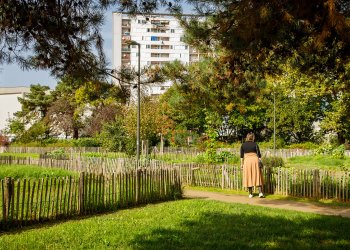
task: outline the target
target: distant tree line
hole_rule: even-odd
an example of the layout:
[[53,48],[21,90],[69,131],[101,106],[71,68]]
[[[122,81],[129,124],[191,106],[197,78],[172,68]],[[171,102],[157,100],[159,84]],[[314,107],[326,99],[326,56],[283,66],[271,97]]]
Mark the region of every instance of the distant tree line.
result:
[[[143,138],[155,143],[162,139],[174,144],[188,143],[190,137],[205,140],[209,137],[230,142],[240,140],[249,131],[255,132],[260,140],[270,140],[273,132],[275,112],[277,137],[285,143],[312,141],[318,142],[328,133],[336,134],[337,143],[343,143],[350,139],[350,84],[349,79],[350,25],[349,21],[350,9],[349,1],[319,0],[308,1],[286,0],[252,1],[248,0],[234,1],[188,0],[197,16],[182,19],[180,1],[149,0],[141,1],[132,0],[128,1],[80,1],[69,0],[48,2],[40,1],[0,1],[0,45],[0,63],[15,61],[21,63],[23,67],[49,69],[62,79],[53,92],[48,94],[45,87],[33,85],[31,93],[21,99],[22,109],[10,124],[10,130],[23,140],[45,138],[61,133],[74,138],[82,136],[95,136],[121,142],[116,147],[132,149],[135,135],[135,110],[122,88],[105,84],[105,77],[109,75],[101,48],[102,41],[99,32],[104,8],[115,6],[119,9],[134,14],[140,13],[148,16],[160,7],[165,7],[178,17],[185,30],[185,42],[201,51],[202,61],[185,66],[177,62],[169,63],[163,67],[150,69],[147,74],[154,78],[150,82],[170,80],[175,83],[158,101],[144,97],[143,108],[153,107],[152,111],[143,110]],[[119,79],[132,82],[134,78],[120,71]],[[29,57],[24,57],[32,44],[34,49]],[[93,54],[93,47],[100,48]]]

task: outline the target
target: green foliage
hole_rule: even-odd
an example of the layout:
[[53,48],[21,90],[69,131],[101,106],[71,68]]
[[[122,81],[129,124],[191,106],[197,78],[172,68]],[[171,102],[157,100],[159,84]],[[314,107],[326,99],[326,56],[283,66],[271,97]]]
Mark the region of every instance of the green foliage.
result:
[[16,141],[19,141],[23,143],[29,143],[35,141],[42,143],[47,137],[48,136],[47,133],[49,129],[47,125],[44,121],[39,121],[35,123],[29,128],[30,129],[24,131],[19,137],[16,137]]
[[78,138],[80,139],[73,140],[73,146],[78,147],[100,147],[101,145],[100,141],[94,138]]
[[128,138],[126,134],[125,128],[124,128],[122,123],[119,119],[114,122],[104,124],[102,131],[97,137],[99,141],[100,141],[102,146],[110,151],[117,152],[123,152],[127,151]]
[[205,153],[197,155],[194,162],[201,163],[217,164],[224,163],[235,164],[239,163],[239,157],[236,155],[230,152],[226,151],[222,151],[218,153],[214,153],[206,151]]
[[291,149],[315,149],[319,147],[319,144],[312,142],[305,142],[301,143],[296,143],[288,145],[285,145],[284,148]]
[[315,153],[319,155],[324,155],[331,156],[336,159],[344,159],[345,155],[345,147],[344,145],[336,146],[329,144],[323,144],[325,145],[321,145],[318,149],[316,149]]
[[226,151],[222,151],[216,154],[216,162],[219,163],[238,163],[240,159],[238,158],[240,157],[230,152]]
[[0,179],[2,179],[6,177],[10,177],[15,179],[22,178],[33,178],[54,177],[60,177],[73,176],[77,177],[78,173],[61,169],[53,168],[48,168],[35,166],[17,165],[1,165],[0,168]]
[[338,135],[338,139],[339,139],[338,143],[344,143],[345,139],[350,140],[350,123],[349,119],[350,113],[350,93],[348,93],[348,90],[340,90],[338,96],[331,98],[333,99],[330,104],[329,108],[325,111],[325,117],[322,121],[321,126],[324,132],[336,132]]
[[46,154],[39,156],[42,158],[48,158],[60,160],[65,160],[69,159],[69,154],[65,152],[66,151],[62,148],[58,149],[57,149],[50,152],[44,153]]
[[[260,148],[264,148],[273,149],[274,147],[274,141],[272,137],[269,141],[259,142],[259,146]],[[285,142],[282,138],[278,138],[277,136],[276,141],[276,149],[280,149],[284,148],[286,143]]]
[[274,168],[275,167],[284,167],[285,165],[285,163],[282,157],[276,157],[270,156],[272,157],[264,157],[263,156],[262,161],[264,165],[265,166]]

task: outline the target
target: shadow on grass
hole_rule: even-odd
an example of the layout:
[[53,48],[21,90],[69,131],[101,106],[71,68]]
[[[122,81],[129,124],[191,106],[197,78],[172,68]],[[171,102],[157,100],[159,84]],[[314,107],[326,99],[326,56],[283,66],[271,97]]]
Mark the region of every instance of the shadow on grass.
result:
[[246,213],[245,210],[246,206],[237,205],[233,205],[240,212],[235,214],[220,212],[209,212],[199,213],[193,218],[182,217],[180,224],[176,226],[168,225],[163,225],[151,230],[151,233],[143,234],[138,234],[131,244],[132,249],[245,249],[350,249],[350,235],[348,231],[350,227],[350,219],[346,219],[338,217],[313,215],[307,216],[287,212],[288,216],[284,216],[285,211],[276,209],[274,213],[257,214],[253,209]]

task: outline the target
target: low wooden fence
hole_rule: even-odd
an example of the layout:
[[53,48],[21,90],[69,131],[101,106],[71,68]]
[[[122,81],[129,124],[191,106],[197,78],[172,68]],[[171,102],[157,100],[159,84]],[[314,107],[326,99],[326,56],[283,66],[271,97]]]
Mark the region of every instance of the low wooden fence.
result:
[[0,147],[0,152],[13,153],[31,153],[42,154],[56,150],[63,149],[68,153],[76,153],[97,152],[105,152],[107,151],[102,148],[98,147],[20,147],[11,146],[7,147]]
[[6,178],[0,181],[0,228],[4,229],[9,227],[25,225],[34,223],[85,214],[92,214],[105,211],[111,211],[120,208],[133,206],[157,201],[170,200],[181,196],[181,184],[177,169],[171,168],[165,169],[141,169],[108,175],[101,175],[81,173],[79,178],[73,178],[71,177],[63,178],[20,179],[16,180],[10,178]]
[[[199,150],[195,148],[186,148],[182,147],[176,148],[169,148],[167,147],[161,150],[160,148],[155,147],[152,149],[152,153],[155,157],[159,155],[167,155],[171,156],[175,159],[178,157],[183,157],[187,156],[190,157],[194,157],[204,152],[203,150]],[[307,156],[315,154],[315,150],[301,149],[275,149],[277,150],[269,149],[261,149],[262,155],[264,157],[273,157],[271,156],[281,157],[285,159],[287,158],[299,156]],[[216,152],[229,152],[235,155],[239,156],[240,152],[240,148],[218,148]],[[350,150],[345,150],[344,155],[346,156],[350,156]]]
[[[344,202],[350,202],[350,171],[338,171],[311,169],[277,168],[264,167],[263,171],[264,179],[264,191],[267,193],[309,198],[322,199],[332,199]],[[229,165],[219,165],[179,164],[181,179],[184,185],[218,188],[236,190],[244,190],[242,183],[242,172],[241,167]]]
[[135,158],[123,158],[89,157],[80,157],[68,159],[61,159],[39,158],[24,157],[10,156],[0,156],[0,165],[33,165],[48,168],[58,168],[67,170],[72,171],[81,172],[85,172],[99,174],[110,174],[123,171],[132,170],[136,168],[162,168],[172,166],[173,164],[151,159],[141,160],[138,162],[136,162]]

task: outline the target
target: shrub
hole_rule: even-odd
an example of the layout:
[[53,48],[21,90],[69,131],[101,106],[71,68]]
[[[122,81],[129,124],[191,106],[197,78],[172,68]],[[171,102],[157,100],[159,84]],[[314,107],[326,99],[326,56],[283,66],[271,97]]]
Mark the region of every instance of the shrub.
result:
[[264,157],[262,160],[262,161],[264,165],[264,166],[271,167],[284,167],[285,165],[284,161],[282,157],[277,157],[274,156],[270,157]]
[[73,145],[76,147],[100,147],[101,145],[101,144],[98,139],[92,138],[81,138],[77,139],[73,141]]
[[201,154],[197,155],[196,160],[196,162],[203,163],[235,163],[239,162],[239,157],[236,155],[230,152],[224,151],[218,153],[211,151],[207,151],[203,154]]
[[343,145],[341,145],[337,147],[330,144],[326,144],[321,146],[314,152],[318,155],[328,155],[333,157],[337,159],[343,159],[345,156],[345,146]]
[[[274,146],[274,142],[272,138],[270,141],[264,142],[258,142],[260,148],[267,148],[272,149]],[[276,138],[276,149],[279,149],[284,148],[285,144],[284,140],[279,138]]]
[[332,153],[332,157],[339,159],[343,159],[345,156],[345,146],[343,145],[341,145],[333,149]]
[[2,135],[0,135],[0,146],[8,146],[9,145],[9,141],[7,137]]
[[224,162],[231,163],[235,163],[239,162],[239,157],[236,155],[230,152],[226,151],[221,151],[223,152],[219,152],[216,156],[216,158],[217,162],[224,163]]
[[285,148],[292,149],[317,149],[319,146],[320,145],[312,142],[304,142],[302,143],[298,143],[292,144],[285,146]]
[[48,158],[61,160],[65,160],[69,159],[69,154],[65,152],[65,150],[61,148],[59,149],[57,149],[50,152],[46,152],[44,155],[40,155],[40,158]]

